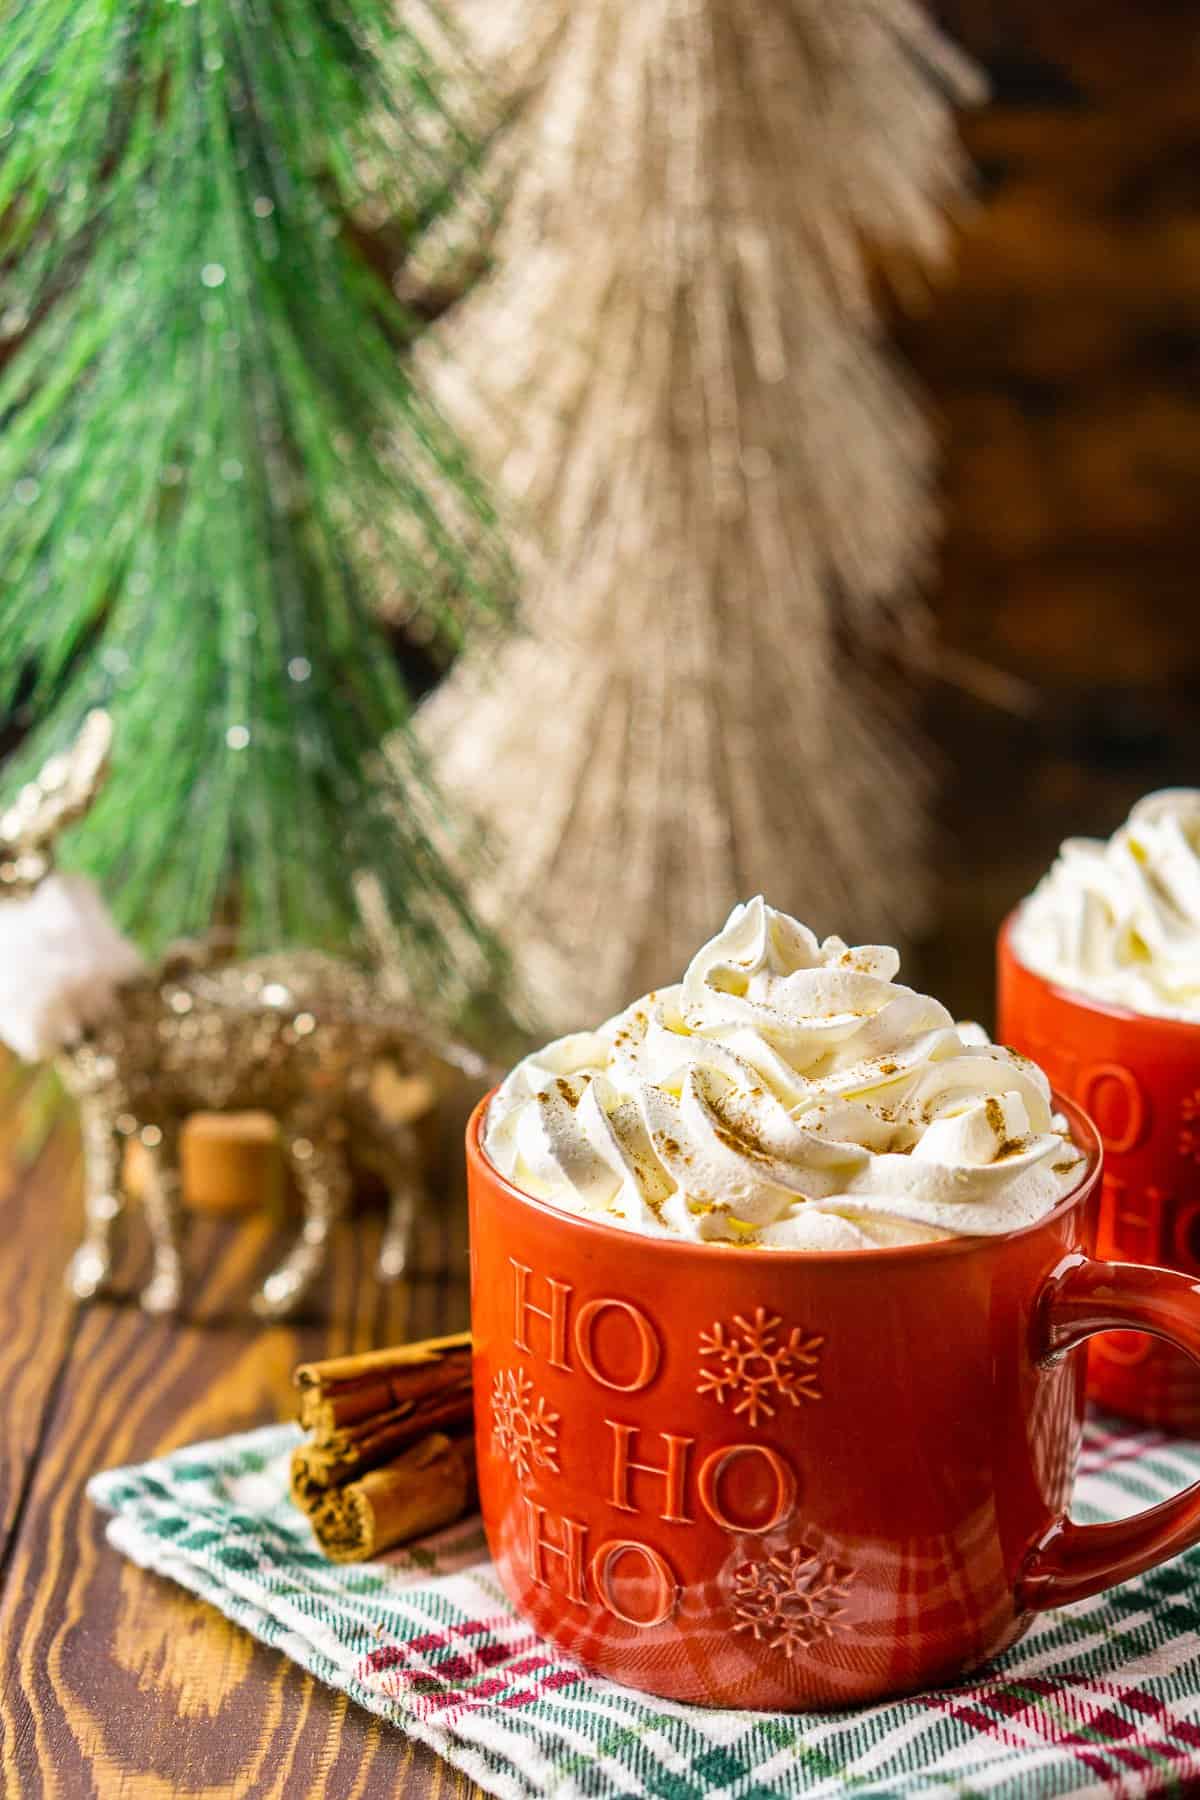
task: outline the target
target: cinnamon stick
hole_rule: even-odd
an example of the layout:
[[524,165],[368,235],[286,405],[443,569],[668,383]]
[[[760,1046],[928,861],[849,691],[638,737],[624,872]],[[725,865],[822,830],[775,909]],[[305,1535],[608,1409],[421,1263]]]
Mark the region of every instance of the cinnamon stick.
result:
[[435,1432],[419,1440],[391,1462],[367,1472],[361,1479],[327,1492],[309,1515],[319,1546],[332,1561],[345,1562],[364,1560],[397,1544],[417,1538],[453,1521],[467,1511],[475,1496],[475,1466],[473,1438],[469,1434],[453,1438]]
[[373,1468],[390,1461],[413,1443],[434,1431],[455,1431],[471,1427],[472,1401],[469,1384],[465,1391],[434,1399],[431,1403],[395,1411],[367,1421],[353,1431],[336,1432],[325,1438],[318,1436],[294,1450],[291,1468],[291,1491],[294,1501],[306,1511],[320,1502],[330,1488],[341,1486]]
[[313,1435],[293,1453],[290,1485],[293,1501],[312,1518],[320,1543],[342,1546],[336,1553],[342,1560],[370,1554],[372,1549],[435,1528],[465,1509],[473,1492],[471,1340],[467,1332],[447,1337],[301,1365],[293,1376],[300,1391],[300,1421]]
[[335,1433],[355,1430],[383,1415],[406,1411],[415,1414],[423,1404],[440,1394],[469,1399],[471,1337],[465,1332],[390,1349],[366,1352],[298,1366],[293,1379],[300,1390],[300,1424],[316,1433],[319,1442],[332,1442]]

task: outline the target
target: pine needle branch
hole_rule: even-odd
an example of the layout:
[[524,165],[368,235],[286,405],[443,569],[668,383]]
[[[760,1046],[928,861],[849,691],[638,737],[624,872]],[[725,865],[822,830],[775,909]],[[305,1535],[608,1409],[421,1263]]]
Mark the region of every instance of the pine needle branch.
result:
[[471,957],[494,970],[500,953],[472,918],[435,840],[452,829],[409,732],[407,696],[376,622],[381,589],[402,587],[407,611],[445,652],[463,640],[474,619],[505,614],[512,586],[491,503],[457,439],[410,378],[398,353],[418,327],[355,244],[360,227],[378,224],[412,239],[458,205],[473,181],[481,147],[457,122],[451,94],[471,81],[465,65],[445,74],[429,44],[447,44],[434,14],[377,0],[28,0],[0,10],[0,243],[5,279],[4,337],[23,336],[0,380],[0,710],[24,704],[34,728],[5,775],[14,784],[69,738],[93,704],[113,711],[117,750],[110,784],[70,845],[75,860],[100,875],[116,912],[152,948],[232,907],[247,947],[305,943],[343,949],[359,941],[354,875],[375,874],[422,985],[445,986]]

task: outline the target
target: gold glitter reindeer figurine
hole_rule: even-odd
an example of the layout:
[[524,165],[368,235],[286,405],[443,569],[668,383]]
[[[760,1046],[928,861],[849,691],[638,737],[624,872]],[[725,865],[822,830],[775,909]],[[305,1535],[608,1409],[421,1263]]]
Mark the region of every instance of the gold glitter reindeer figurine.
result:
[[395,1279],[403,1272],[422,1183],[413,1127],[386,1116],[373,1096],[373,1079],[386,1067],[403,1075],[432,1073],[439,1061],[479,1076],[485,1067],[470,1049],[434,1039],[390,992],[387,978],[319,953],[294,952],[235,961],[214,938],[182,944],[151,967],[118,930],[89,880],[55,870],[52,851],[59,834],[89,807],[107,768],[112,726],[106,713],[92,712],[70,751],[49,761],[0,822],[0,1037],[26,1060],[53,1058],[80,1110],[85,1166],[86,1234],[70,1265],[69,1284],[80,1299],[93,1297],[110,1275],[114,1229],[123,1210],[122,1171],[126,1142],[137,1135],[148,1154],[144,1204],[153,1247],[153,1271],[141,1303],[155,1313],[179,1306],[182,1284],[179,1133],[191,1112],[263,1109],[274,1115],[303,1205],[303,1224],[291,1248],[254,1299],[260,1317],[282,1318],[296,1307],[323,1269],[333,1225],[348,1205],[351,1183],[348,1149],[383,1176],[391,1199],[379,1263],[380,1278]]

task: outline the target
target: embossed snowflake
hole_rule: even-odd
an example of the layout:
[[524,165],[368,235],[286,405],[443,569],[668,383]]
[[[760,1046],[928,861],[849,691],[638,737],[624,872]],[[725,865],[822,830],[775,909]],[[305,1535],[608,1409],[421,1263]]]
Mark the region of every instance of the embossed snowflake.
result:
[[1182,1101],[1181,1108],[1181,1124],[1178,1142],[1178,1151],[1181,1156],[1200,1163],[1200,1087]]
[[550,1410],[544,1397],[536,1394],[530,1377],[521,1370],[501,1370],[495,1378],[491,1395],[494,1442],[508,1459],[520,1479],[526,1479],[534,1470],[543,1469],[559,1473],[557,1438],[560,1415]]
[[746,1565],[735,1572],[732,1608],[736,1621],[734,1632],[747,1632],[789,1657],[839,1630],[853,1569],[825,1560],[805,1547],[798,1547]]
[[734,1414],[746,1414],[751,1425],[756,1426],[762,1416],[773,1417],[777,1402],[785,1399],[796,1407],[801,1399],[820,1400],[816,1369],[823,1336],[809,1336],[796,1326],[785,1338],[780,1331],[782,1320],[759,1306],[752,1320],[736,1314],[731,1327],[719,1322],[700,1336],[701,1369],[697,1392],[710,1394],[722,1404],[732,1396]]

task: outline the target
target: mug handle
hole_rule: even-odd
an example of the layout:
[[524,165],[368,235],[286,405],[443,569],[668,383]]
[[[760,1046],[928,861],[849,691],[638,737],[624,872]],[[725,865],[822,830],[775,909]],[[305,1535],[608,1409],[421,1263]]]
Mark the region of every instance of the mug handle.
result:
[[[1085,1342],[1088,1337],[1110,1329],[1130,1329],[1160,1337],[1200,1363],[1200,1284],[1175,1271],[1076,1256],[1067,1259],[1054,1271],[1042,1296],[1036,1325],[1038,1358],[1055,1358]],[[1200,1539],[1200,1484],[1199,1480],[1176,1495],[1125,1520],[1083,1525],[1065,1517],[1054,1523],[1030,1551],[1016,1588],[1017,1609],[1037,1611],[1083,1599],[1131,1578],[1185,1550]]]

